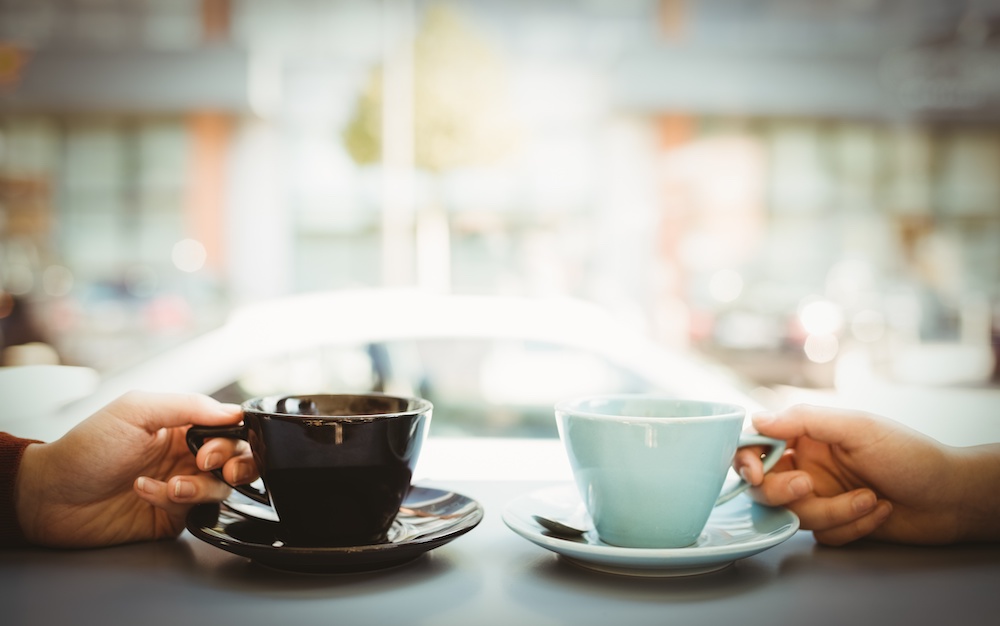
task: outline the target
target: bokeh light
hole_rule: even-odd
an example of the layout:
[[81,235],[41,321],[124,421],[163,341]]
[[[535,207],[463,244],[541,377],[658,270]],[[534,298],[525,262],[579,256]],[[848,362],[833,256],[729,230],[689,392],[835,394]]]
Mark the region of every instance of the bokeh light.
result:
[[710,280],[709,289],[712,296],[716,301],[723,303],[733,302],[739,298],[744,288],[744,281],[742,276],[736,271],[732,269],[724,269],[715,272]]
[[184,272],[193,273],[201,270],[204,266],[207,259],[207,251],[204,245],[199,241],[190,238],[179,241],[174,245],[171,258],[176,268]]
[[821,364],[833,361],[837,356],[840,347],[839,342],[836,336],[831,334],[812,334],[806,340],[803,349],[808,359],[813,362]]
[[843,315],[839,306],[827,300],[819,299],[811,299],[802,304],[799,311],[799,318],[803,328],[811,335],[830,335],[840,330],[843,323]]

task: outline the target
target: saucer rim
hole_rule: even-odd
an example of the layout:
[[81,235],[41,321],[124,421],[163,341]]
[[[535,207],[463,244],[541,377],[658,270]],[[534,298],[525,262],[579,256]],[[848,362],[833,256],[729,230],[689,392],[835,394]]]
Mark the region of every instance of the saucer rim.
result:
[[[710,518],[707,528],[711,527],[713,517],[735,510],[756,509],[766,512],[775,523],[775,531],[756,534],[744,541],[722,545],[673,548],[636,548],[615,546],[601,542],[590,525],[583,542],[549,535],[536,523],[525,516],[534,513],[546,514],[546,510],[537,508],[537,503],[552,499],[552,495],[580,499],[572,483],[535,490],[516,497],[507,503],[501,517],[507,527],[518,535],[539,546],[554,552],[567,560],[585,568],[609,573],[644,576],[670,576],[693,575],[722,569],[738,560],[752,556],[782,543],[793,536],[800,528],[800,519],[791,511],[782,507],[765,507],[742,495],[719,506]],[[532,502],[536,504],[534,508],[525,506]]]
[[[303,573],[353,573],[385,569],[408,562],[469,532],[481,523],[485,516],[484,508],[478,501],[456,491],[416,485],[412,488],[423,493],[459,498],[462,506],[473,506],[470,512],[456,519],[453,525],[444,527],[430,534],[383,543],[348,546],[280,546],[244,541],[227,534],[215,532],[199,520],[212,519],[217,523],[223,511],[236,518],[263,524],[276,524],[280,523],[253,517],[224,503],[206,503],[193,506],[186,517],[185,527],[192,535],[205,543],[273,569]],[[288,561],[302,561],[298,566]]]

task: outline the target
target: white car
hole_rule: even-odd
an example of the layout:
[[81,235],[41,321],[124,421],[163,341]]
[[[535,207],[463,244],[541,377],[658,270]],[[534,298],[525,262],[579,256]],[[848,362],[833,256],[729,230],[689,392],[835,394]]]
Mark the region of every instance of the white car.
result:
[[736,402],[755,410],[758,406],[731,373],[691,355],[665,351],[644,335],[622,325],[600,307],[580,300],[441,295],[412,290],[381,289],[307,294],[264,302],[235,311],[224,325],[123,372],[102,378],[87,396],[17,429],[18,435],[51,438],[121,394],[133,389],[204,393],[233,403],[258,395],[373,390],[399,394],[419,394],[435,404],[431,436],[488,436],[522,438],[552,438],[557,436],[552,410],[554,402],[574,395],[619,392],[655,392]]

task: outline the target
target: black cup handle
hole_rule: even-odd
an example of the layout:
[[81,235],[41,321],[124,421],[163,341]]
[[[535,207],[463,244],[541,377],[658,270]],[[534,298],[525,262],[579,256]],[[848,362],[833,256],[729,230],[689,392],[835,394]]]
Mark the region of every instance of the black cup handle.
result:
[[[187,444],[192,453],[196,455],[207,439],[220,437],[247,440],[247,429],[245,425],[211,427],[213,426],[195,426],[189,428],[186,435]],[[270,500],[266,490],[262,491],[248,485],[233,485],[227,482],[223,476],[221,469],[214,469],[210,472],[217,478],[228,485],[233,489],[257,502],[270,506]]]

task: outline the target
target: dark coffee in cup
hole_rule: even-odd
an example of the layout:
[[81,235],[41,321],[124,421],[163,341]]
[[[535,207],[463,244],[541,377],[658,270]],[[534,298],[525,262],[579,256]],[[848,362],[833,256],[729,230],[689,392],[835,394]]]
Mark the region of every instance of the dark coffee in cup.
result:
[[264,493],[244,484],[233,488],[255,500],[274,507],[285,543],[310,546],[335,546],[366,545],[384,542],[408,489],[414,468],[431,419],[432,405],[428,400],[375,394],[308,395],[255,398],[244,403],[244,424],[232,427],[192,427],[188,432],[189,447],[195,452],[211,437],[230,437],[248,440],[265,489]]

